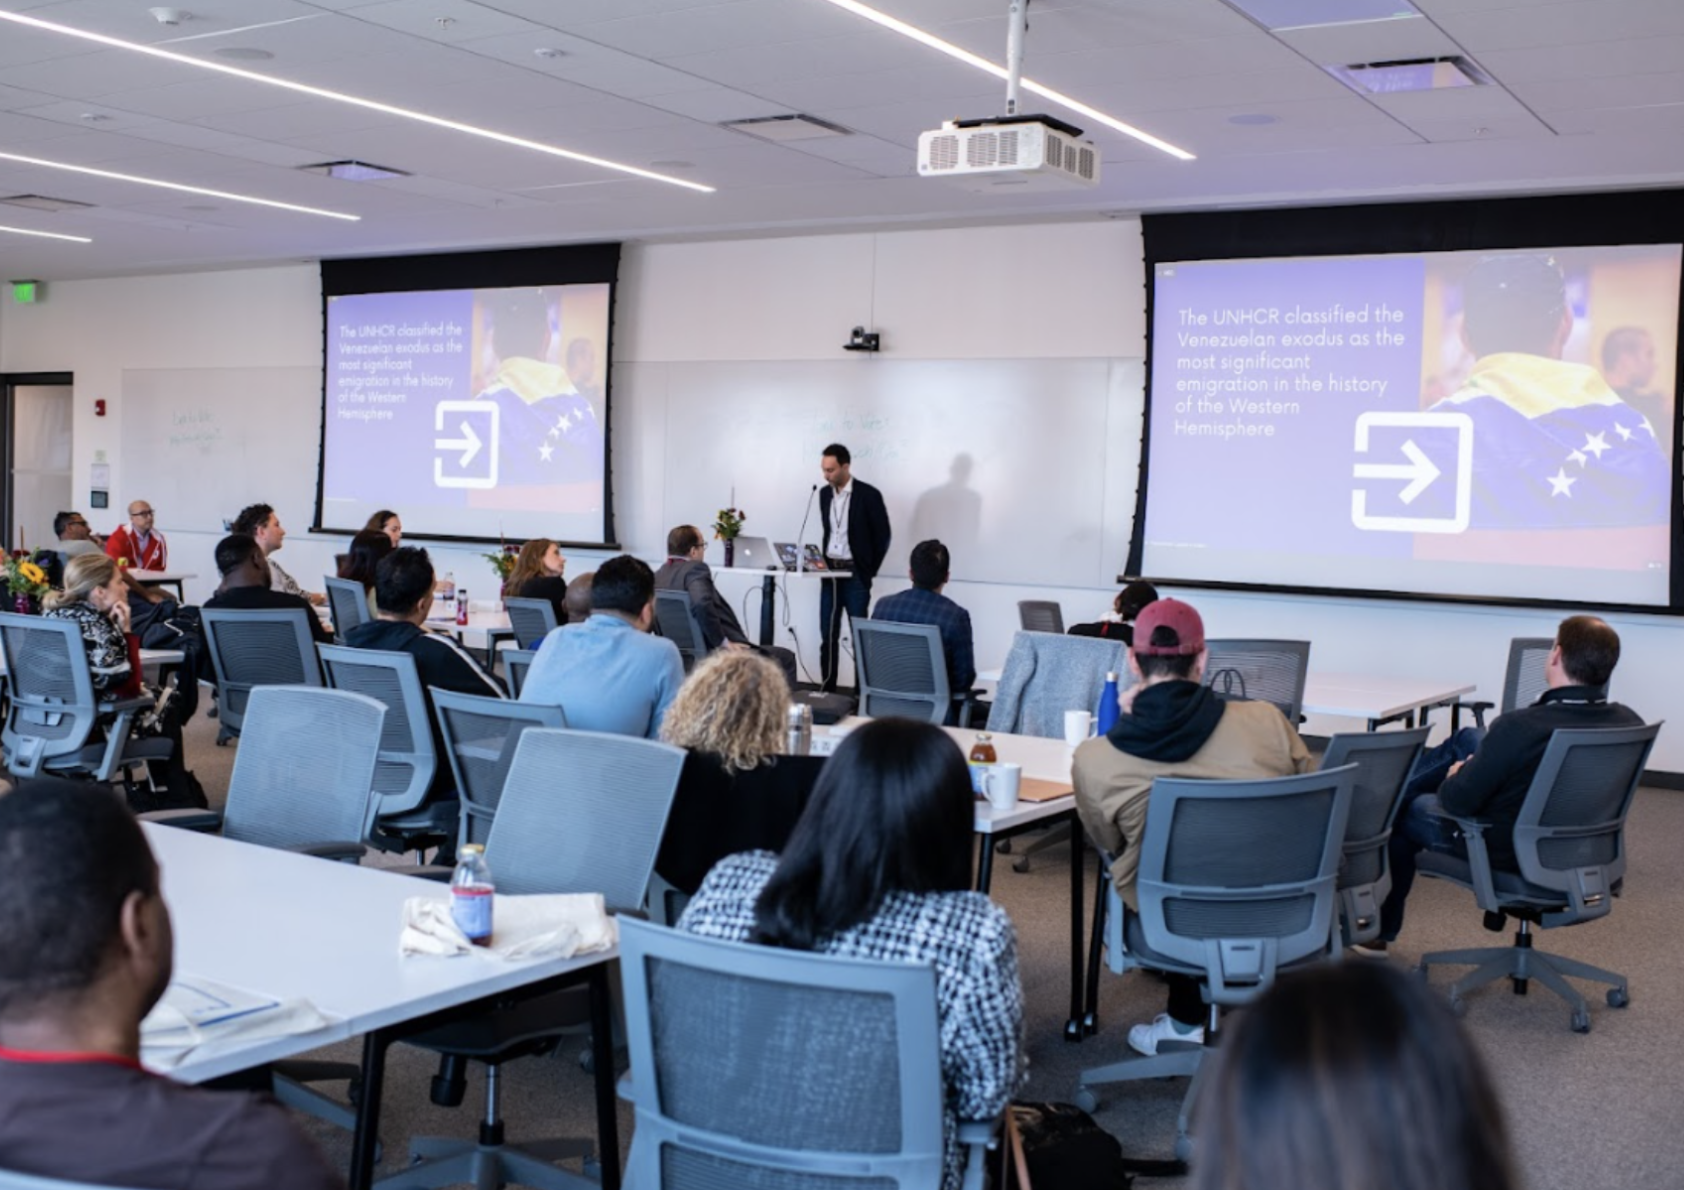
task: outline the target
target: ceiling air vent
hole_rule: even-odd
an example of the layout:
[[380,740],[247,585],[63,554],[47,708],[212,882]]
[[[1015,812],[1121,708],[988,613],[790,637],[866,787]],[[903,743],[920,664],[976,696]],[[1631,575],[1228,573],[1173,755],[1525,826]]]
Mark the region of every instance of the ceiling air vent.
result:
[[1355,89],[1371,94],[1391,94],[1490,85],[1492,80],[1478,66],[1459,56],[1386,61],[1325,67],[1328,72]]
[[408,172],[388,167],[384,167],[354,160],[340,160],[296,167],[305,172],[310,172],[342,180],[357,181],[372,181],[413,176]]
[[776,116],[724,121],[722,126],[775,142],[789,142],[851,135],[850,130],[802,113]]

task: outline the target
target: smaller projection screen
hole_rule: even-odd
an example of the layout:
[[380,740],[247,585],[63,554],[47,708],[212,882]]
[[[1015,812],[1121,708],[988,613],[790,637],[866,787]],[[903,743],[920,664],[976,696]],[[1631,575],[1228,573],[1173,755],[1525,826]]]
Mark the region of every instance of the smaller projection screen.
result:
[[1153,260],[1147,483],[1138,541],[1138,572],[1156,579],[1338,592],[1668,608],[1674,564],[1680,247],[1678,243],[1229,259]]
[[544,536],[568,543],[601,545],[611,541],[607,378],[613,287],[612,269],[603,277],[594,251],[586,249],[581,270],[576,250],[407,258],[396,289],[390,277],[345,275],[349,264],[390,265],[387,261],[324,263],[324,428],[317,526],[328,531],[356,531],[382,508],[399,512],[408,535],[448,539],[519,540]]

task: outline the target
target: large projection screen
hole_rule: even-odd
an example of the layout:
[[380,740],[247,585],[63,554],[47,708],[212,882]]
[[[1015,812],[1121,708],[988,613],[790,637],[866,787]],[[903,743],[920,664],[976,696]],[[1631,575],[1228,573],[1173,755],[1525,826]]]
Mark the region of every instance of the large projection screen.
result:
[[[423,538],[518,541],[541,536],[580,546],[611,543],[608,383],[613,279],[595,250],[550,250],[409,258],[395,277],[387,261],[324,264],[324,406],[317,527],[325,531],[355,532],[379,509],[398,511],[408,534]],[[352,268],[357,263],[381,266],[374,271]]]
[[1672,242],[1149,261],[1152,306],[1144,491],[1131,570],[1171,582],[1341,593],[1669,610],[1674,607],[1679,479],[1676,398],[1681,248]]

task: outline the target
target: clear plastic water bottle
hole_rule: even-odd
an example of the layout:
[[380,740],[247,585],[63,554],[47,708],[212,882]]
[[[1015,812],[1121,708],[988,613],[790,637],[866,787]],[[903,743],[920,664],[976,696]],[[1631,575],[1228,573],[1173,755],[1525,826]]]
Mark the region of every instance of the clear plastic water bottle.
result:
[[451,913],[454,922],[473,945],[490,946],[493,926],[494,883],[485,860],[483,844],[465,844],[458,849],[458,860],[451,882]]
[[456,624],[460,627],[466,627],[469,622],[469,600],[468,593],[464,589],[458,592],[456,604]]
[[1116,723],[1120,716],[1119,705],[1119,690],[1118,673],[1108,672],[1095,712],[1096,734],[1100,736],[1106,735]]

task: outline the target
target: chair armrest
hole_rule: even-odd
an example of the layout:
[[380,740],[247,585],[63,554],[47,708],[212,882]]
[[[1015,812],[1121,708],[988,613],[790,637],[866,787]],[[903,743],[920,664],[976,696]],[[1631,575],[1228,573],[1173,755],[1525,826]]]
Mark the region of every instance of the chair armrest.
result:
[[989,1162],[986,1155],[999,1147],[1001,1132],[1001,1118],[986,1120],[962,1120],[957,1122],[957,1140],[967,1151],[962,1190],[982,1190]]
[[204,833],[214,834],[220,832],[222,825],[222,814],[217,810],[184,808],[150,811],[136,815],[140,820]]
[[97,710],[101,715],[128,712],[132,713],[153,706],[155,701],[153,697],[143,695],[124,699],[100,701],[97,705]]
[[441,883],[448,883],[455,871],[452,867],[441,865],[412,864],[383,867],[382,871],[408,876]]
[[1495,890],[1491,864],[1484,831],[1490,824],[1474,819],[1441,814],[1445,818],[1455,823],[1465,837],[1476,902],[1483,910],[1498,911],[1500,907]]
[[368,850],[362,842],[340,841],[325,842],[301,845],[289,848],[297,853],[351,863],[360,863]]
[[1450,704],[1451,714],[1451,734],[1454,735],[1460,728],[1460,719],[1461,713],[1464,709],[1472,712],[1474,716],[1476,725],[1482,728],[1485,726],[1485,712],[1493,708],[1497,704],[1488,700],[1466,701],[1458,701]]

